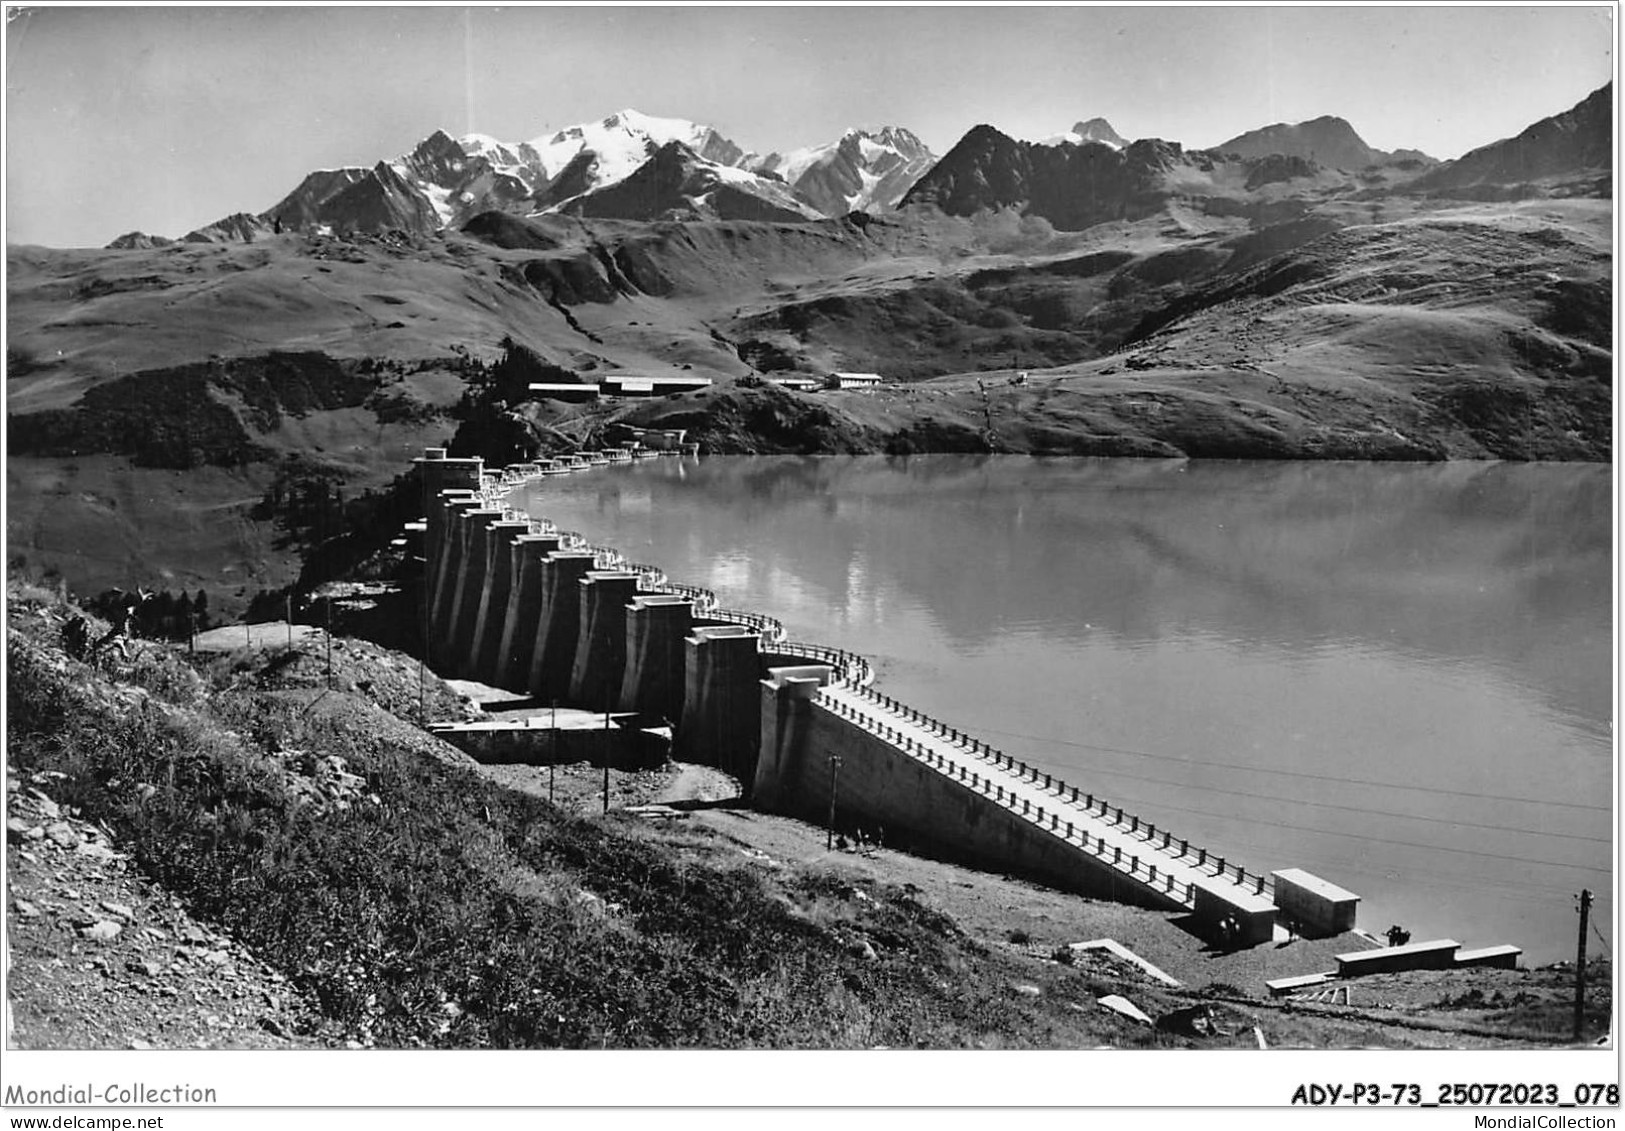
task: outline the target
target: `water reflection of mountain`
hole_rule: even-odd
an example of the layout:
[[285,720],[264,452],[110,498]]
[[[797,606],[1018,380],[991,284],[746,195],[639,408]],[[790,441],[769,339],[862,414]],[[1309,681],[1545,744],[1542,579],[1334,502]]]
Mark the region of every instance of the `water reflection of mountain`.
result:
[[[747,564],[733,575],[752,592],[728,596],[777,612],[775,586],[823,595],[833,615],[895,600],[925,608],[953,648],[976,649],[1013,630],[1067,638],[1083,631],[1108,632],[1129,646],[1192,633],[1222,638],[1238,648],[1309,652],[1336,642],[1512,669],[1570,714],[1606,720],[1610,698],[1610,476],[1602,466],[1456,463],[1439,465],[1141,461],[917,456],[709,458],[694,466],[659,460],[617,473],[555,481],[587,531],[683,576],[719,559]],[[653,506],[622,506],[633,493],[653,493]]]

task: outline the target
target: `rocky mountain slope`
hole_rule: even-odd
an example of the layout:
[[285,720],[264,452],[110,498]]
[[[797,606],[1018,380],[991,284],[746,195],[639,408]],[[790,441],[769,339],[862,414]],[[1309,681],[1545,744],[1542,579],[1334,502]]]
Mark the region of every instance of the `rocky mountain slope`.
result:
[[912,133],[905,128],[888,126],[876,131],[850,129],[833,143],[771,155],[755,167],[755,171],[782,177],[803,200],[827,217],[838,217],[854,210],[882,212],[895,208],[909,188],[935,163],[935,155]]
[[1161,209],[1171,195],[1171,183],[1177,179],[1212,179],[1217,164],[1208,154],[1187,154],[1178,143],[1145,138],[1119,150],[1101,144],[1041,144],[1015,140],[988,125],[975,127],[903,197],[902,206],[926,205],[954,216],[1015,207],[1066,230],[1080,230],[1105,222],[1140,219]]
[[[794,222],[818,218],[818,212],[801,201],[784,183],[706,159],[679,141],[665,144],[627,176],[556,201],[550,191],[537,201],[567,215],[630,220],[752,220]],[[560,178],[560,182],[570,182],[571,165]]]
[[1302,158],[1322,166],[1353,171],[1412,155],[1417,151],[1401,151],[1398,156],[1369,146],[1346,120],[1333,116],[1323,116],[1312,120],[1294,124],[1280,123],[1242,134],[1214,147],[1215,151],[1244,158],[1261,158],[1274,154]]
[[1431,171],[1416,182],[1417,189],[1445,196],[1464,194],[1492,198],[1510,195],[1540,195],[1533,182],[1557,180],[1557,192],[1607,196],[1613,163],[1614,130],[1611,82],[1568,111],[1538,121],[1517,135],[1474,150]]

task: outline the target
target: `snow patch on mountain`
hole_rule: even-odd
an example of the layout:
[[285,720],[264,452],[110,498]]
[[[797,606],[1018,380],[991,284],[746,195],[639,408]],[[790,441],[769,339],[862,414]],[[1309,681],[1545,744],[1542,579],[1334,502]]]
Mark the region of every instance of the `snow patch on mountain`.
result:
[[834,142],[771,154],[755,166],[756,172],[775,175],[793,187],[800,196],[826,215],[838,215],[855,209],[882,210],[894,207],[903,194],[936,160],[916,135],[901,127],[888,126],[878,130],[849,128]]
[[1107,146],[1116,151],[1122,151],[1128,144],[1127,140],[1121,137],[1104,118],[1094,118],[1084,122],[1076,123],[1071,130],[1041,140],[1037,144],[1051,146],[1063,144],[1078,145],[1093,143]]
[[708,126],[681,119],[655,117],[628,108],[597,122],[579,124],[527,142],[536,155],[541,168],[552,177],[585,149],[596,155],[593,179],[596,187],[625,178],[642,165],[657,149],[676,140],[707,160],[720,164],[733,165],[749,155]]

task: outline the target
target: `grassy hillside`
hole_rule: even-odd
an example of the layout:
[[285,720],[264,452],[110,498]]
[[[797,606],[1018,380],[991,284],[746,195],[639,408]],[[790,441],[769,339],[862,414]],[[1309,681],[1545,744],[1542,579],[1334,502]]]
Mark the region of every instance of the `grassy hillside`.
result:
[[[613,371],[710,377],[709,393],[580,409],[551,402],[491,405],[462,442],[482,450],[481,428],[544,450],[592,441],[614,419],[687,427],[709,452],[995,451],[1167,457],[1611,459],[1611,205],[1585,197],[1460,205],[1369,191],[1298,199],[1173,198],[1156,216],[1069,232],[1008,211],[955,220],[927,210],[804,224],[487,219],[464,233],[335,237],[291,233],[251,243],[102,251],[8,250],[8,533],[13,555],[61,571],[77,588],[177,582],[251,594],[290,581],[302,565],[262,504],[290,465],[311,465],[355,495],[382,487],[426,446],[457,435],[469,380],[509,340],[586,380]],[[877,392],[798,395],[762,387],[756,375],[880,371],[890,383]]]

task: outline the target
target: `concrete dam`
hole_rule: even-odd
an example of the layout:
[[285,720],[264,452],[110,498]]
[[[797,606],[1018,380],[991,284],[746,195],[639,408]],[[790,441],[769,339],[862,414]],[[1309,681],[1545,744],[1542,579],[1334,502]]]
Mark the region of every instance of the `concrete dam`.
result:
[[424,491],[423,553],[427,658],[438,673],[504,688],[532,700],[669,725],[671,751],[681,760],[718,768],[738,779],[752,807],[850,831],[882,832],[886,844],[980,868],[1016,874],[1083,895],[1192,915],[1201,929],[1236,946],[1267,942],[1281,925],[1308,934],[1335,934],[1353,929],[1359,897],[1298,868],[1259,874],[1002,753],[984,742],[880,693],[862,656],[787,639],[779,622],[761,614],[721,608],[711,592],[672,582],[656,567],[628,562],[617,552],[506,506],[510,491],[544,478],[657,453],[630,447],[488,470],[481,460],[448,458],[444,449],[429,449],[417,463]]

